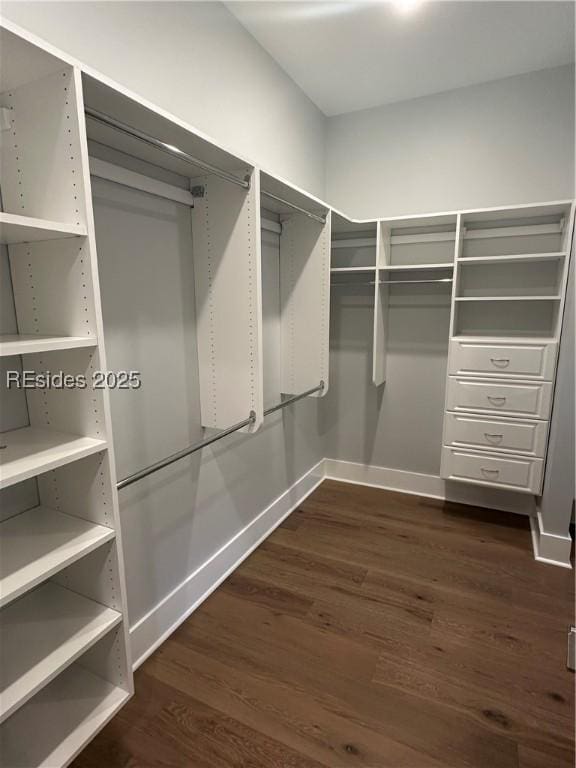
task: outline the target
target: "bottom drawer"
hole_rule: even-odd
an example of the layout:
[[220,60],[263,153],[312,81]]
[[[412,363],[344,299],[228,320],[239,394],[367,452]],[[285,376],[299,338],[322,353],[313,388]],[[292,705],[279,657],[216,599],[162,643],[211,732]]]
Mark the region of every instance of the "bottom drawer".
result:
[[442,450],[441,475],[444,479],[456,480],[503,488],[538,495],[541,491],[543,468],[543,463],[542,459],[463,450],[444,446]]

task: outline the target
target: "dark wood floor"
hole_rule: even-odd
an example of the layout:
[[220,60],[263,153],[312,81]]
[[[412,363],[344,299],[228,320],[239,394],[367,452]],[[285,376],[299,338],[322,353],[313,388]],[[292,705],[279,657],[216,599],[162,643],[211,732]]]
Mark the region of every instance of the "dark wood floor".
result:
[[204,603],[136,673],[136,696],[74,763],[75,768],[174,766],[193,768],[339,768],[344,765],[377,768],[567,768],[573,765],[573,675],[565,669],[567,628],[573,619],[573,573],[533,561],[528,524],[524,518],[327,481]]

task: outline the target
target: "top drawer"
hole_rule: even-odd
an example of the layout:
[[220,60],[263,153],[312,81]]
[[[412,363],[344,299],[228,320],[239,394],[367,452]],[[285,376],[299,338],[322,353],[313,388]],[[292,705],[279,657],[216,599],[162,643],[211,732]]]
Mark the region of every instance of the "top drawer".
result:
[[449,366],[449,375],[474,376],[506,378],[528,378],[549,381],[553,380],[556,351],[556,343],[505,344],[476,342],[453,339],[450,343]]

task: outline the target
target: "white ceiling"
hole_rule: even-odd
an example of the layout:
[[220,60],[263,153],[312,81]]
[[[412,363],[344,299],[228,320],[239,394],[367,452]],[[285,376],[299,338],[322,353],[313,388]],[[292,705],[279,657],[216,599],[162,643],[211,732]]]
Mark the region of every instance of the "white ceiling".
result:
[[574,4],[570,2],[534,2],[489,0],[485,2],[449,2],[428,0],[411,12],[402,12],[391,2],[277,2],[227,2],[227,7],[319,108],[327,115],[335,115],[568,63],[574,60]]

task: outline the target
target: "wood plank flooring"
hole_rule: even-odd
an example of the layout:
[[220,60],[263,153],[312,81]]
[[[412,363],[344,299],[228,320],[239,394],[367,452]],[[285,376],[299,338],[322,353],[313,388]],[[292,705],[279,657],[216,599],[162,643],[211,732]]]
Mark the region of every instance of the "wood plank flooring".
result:
[[326,480],[162,646],[136,673],[136,696],[74,762],[74,768],[143,768],[147,766],[190,768],[502,768],[568,768],[574,765],[573,698],[574,675],[566,670],[567,627],[573,622],[573,572],[534,562],[527,519]]

